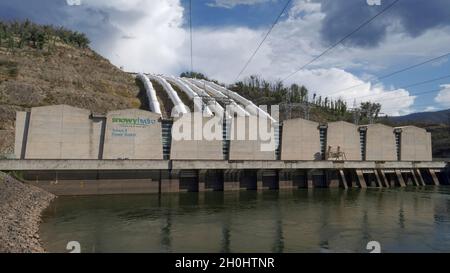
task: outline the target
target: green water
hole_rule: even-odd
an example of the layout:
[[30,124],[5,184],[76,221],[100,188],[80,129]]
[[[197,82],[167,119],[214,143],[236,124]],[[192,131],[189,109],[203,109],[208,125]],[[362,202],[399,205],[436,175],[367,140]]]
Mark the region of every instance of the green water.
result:
[[366,252],[367,242],[374,240],[380,242],[382,252],[450,252],[450,187],[437,187],[415,188],[377,190],[376,189],[360,190],[319,189],[309,190],[222,193],[222,192],[157,195],[139,195],[80,197],[59,197],[45,213],[40,236],[49,252],[67,252],[66,245],[69,241],[79,241],[82,252]]

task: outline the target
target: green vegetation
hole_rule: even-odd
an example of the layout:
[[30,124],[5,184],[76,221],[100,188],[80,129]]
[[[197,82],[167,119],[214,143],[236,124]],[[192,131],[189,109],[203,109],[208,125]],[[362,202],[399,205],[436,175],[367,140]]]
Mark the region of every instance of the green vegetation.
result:
[[213,79],[211,79],[204,75],[203,73],[191,71],[192,72],[187,71],[180,74],[180,77],[190,78],[201,79],[213,82],[218,83],[218,81]]
[[325,112],[339,116],[344,116],[347,112],[348,108],[346,102],[341,99],[333,100],[327,97],[318,96],[314,93],[311,97],[309,91],[304,85],[293,84],[285,87],[281,81],[271,82],[264,80],[257,76],[250,76],[244,80],[236,83],[230,87],[230,89],[253,101],[255,104],[264,105],[273,105],[306,104],[310,105],[311,107],[318,108]]
[[[341,98],[333,100],[327,97],[318,96],[316,93],[311,93],[305,86],[297,84],[286,86],[280,81],[270,82],[258,76],[253,75],[228,87],[229,89],[238,93],[258,105],[280,105],[281,120],[288,118],[304,117],[305,108],[308,108],[310,113],[310,119],[320,122],[343,120],[350,122],[354,122],[355,116],[353,111],[357,111],[358,123],[364,123],[375,122],[379,120],[379,115],[381,108],[381,104],[368,102],[361,103],[358,109],[350,109],[345,101]],[[212,80],[203,74],[196,72],[184,72],[179,76],[209,80],[217,83],[217,80]],[[287,112],[291,113],[287,116]]]
[[105,113],[112,110],[135,108],[149,108],[144,106],[146,99],[142,99],[140,89],[135,83],[134,77],[113,66],[110,62],[89,48],[89,41],[84,34],[53,26],[41,26],[28,21],[20,22],[6,22],[0,20],[0,155],[8,157],[14,153],[14,134],[16,111],[27,111],[32,107],[60,104],[66,104],[76,107],[88,109],[95,113]]
[[390,126],[397,127],[411,125],[426,129],[427,131],[431,133],[432,137],[432,153],[434,158],[446,159],[450,158],[450,123],[444,124],[446,123],[435,123],[414,121],[402,122],[394,122],[388,118],[379,120],[382,123]]
[[437,124],[428,124],[423,126],[421,126],[427,129],[427,131],[431,132],[432,136],[433,152],[433,157],[438,158],[450,158],[450,127],[449,125]]
[[18,75],[19,70],[18,65],[16,62],[0,59],[0,82],[10,79],[15,79]]
[[68,30],[62,27],[57,27],[50,25],[38,25],[27,20],[23,22],[0,22],[0,47],[4,47],[11,49],[29,47],[42,50],[46,47],[50,49],[53,46],[58,42],[78,47],[79,48],[84,48],[88,47],[90,42],[85,34]]
[[[334,100],[327,97],[322,97],[310,92],[305,86],[296,84],[289,86],[284,86],[281,81],[269,82],[257,76],[251,76],[230,86],[227,87],[258,105],[280,105],[280,120],[292,118],[305,117],[305,108],[309,113],[309,119],[318,122],[329,122],[342,120],[353,123],[356,119],[358,124],[381,123],[394,127],[412,125],[423,128],[432,133],[433,153],[433,158],[450,158],[450,116],[447,124],[443,124],[416,122],[409,122],[403,123],[395,122],[387,116],[380,117],[380,113],[382,105],[378,103],[367,102],[363,102],[355,109],[350,109],[347,104],[343,99]],[[191,72],[182,73],[182,77],[190,77],[192,73],[198,79],[212,80],[201,73]]]

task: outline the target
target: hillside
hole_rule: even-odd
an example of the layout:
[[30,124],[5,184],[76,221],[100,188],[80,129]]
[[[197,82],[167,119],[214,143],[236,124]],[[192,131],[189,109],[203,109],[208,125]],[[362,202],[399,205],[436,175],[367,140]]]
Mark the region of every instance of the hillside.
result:
[[[123,72],[88,47],[89,41],[83,34],[49,26],[39,26],[29,22],[19,23],[0,23],[0,157],[11,155],[14,149],[14,131],[16,111],[24,111],[36,106],[66,104],[91,110],[96,113],[105,113],[110,110],[116,110],[130,108],[149,109],[144,87],[130,74]],[[230,86],[230,88],[258,105],[280,105],[280,120],[291,118],[305,117],[305,105],[309,106],[309,119],[318,122],[327,122],[341,120],[352,122],[354,118],[346,103],[340,99],[336,100],[311,94],[304,86],[298,85],[284,86],[279,82],[268,82],[253,75],[247,79]],[[425,128],[433,133],[433,156],[438,157],[450,157],[450,130],[446,123],[450,110],[431,113],[418,113],[402,117],[385,118],[376,120],[394,126],[409,124]],[[378,115],[381,104],[362,103],[359,123],[364,124]],[[159,84],[152,81],[162,108],[163,117],[169,117],[172,104]],[[182,76],[208,79],[202,73],[188,72]],[[192,102],[178,90],[182,100],[192,109]],[[286,102],[295,104],[287,109]]]
[[415,113],[403,116],[383,118],[380,122],[384,123],[391,126],[399,126],[412,125],[423,128],[432,134],[432,140],[433,158],[450,158],[450,133],[449,116],[450,110],[442,110],[444,111],[430,112],[423,112]]
[[138,87],[133,76],[128,74],[113,66],[110,62],[87,47],[81,47],[74,43],[69,43],[57,37],[47,38],[50,42],[37,46],[29,43],[19,46],[20,40],[16,37],[8,43],[2,42],[2,34],[0,29],[0,154],[13,154],[15,112],[28,109],[31,107],[58,104],[67,104],[92,110],[97,113],[104,113],[109,110],[132,108],[146,108],[145,92]]
[[394,122],[398,123],[413,122],[429,123],[440,124],[448,124],[450,121],[450,109],[445,110],[432,112],[423,112],[415,113],[403,116],[391,117],[389,119]]

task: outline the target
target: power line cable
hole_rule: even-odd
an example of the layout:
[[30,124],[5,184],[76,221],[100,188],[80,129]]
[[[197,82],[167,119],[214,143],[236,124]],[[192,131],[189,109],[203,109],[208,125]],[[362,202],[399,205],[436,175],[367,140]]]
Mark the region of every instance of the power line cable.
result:
[[389,100],[395,100],[401,98],[405,98],[409,96],[409,95],[416,96],[432,93],[441,91],[443,89],[439,88],[441,89],[435,89],[421,92],[417,93],[410,94],[406,95],[397,96],[381,99],[382,100],[378,99],[373,100],[373,102],[377,102]]
[[189,1],[189,5],[190,23],[190,52],[191,70],[191,77],[193,73],[193,45],[192,22],[192,0]]
[[[375,79],[380,80],[385,79],[404,72],[408,71],[426,64],[431,63],[435,61],[445,57],[450,56],[450,52],[447,53],[427,60],[420,63],[409,66],[393,72],[380,76],[374,76],[369,78],[368,80]],[[365,85],[367,83],[365,82],[363,83],[362,83],[347,87],[339,90],[330,94],[331,95],[336,95],[344,91],[348,90]]]
[[337,42],[329,47],[324,51],[320,54],[312,59],[312,60],[305,64],[297,70],[290,74],[285,78],[281,81],[283,82],[285,81],[300,71],[316,61],[323,56],[340,44],[346,40],[354,34],[370,23],[378,17],[387,11],[400,1],[401,0],[396,0],[390,4],[374,16],[360,25],[354,30],[345,36]]
[[284,13],[292,1],[293,0],[288,0],[284,6],[282,10],[266,34],[246,63],[237,76],[235,80],[236,83],[240,77],[245,70],[246,70],[248,66],[255,56],[261,47],[279,21],[281,17]]
[[[430,106],[430,104],[428,103],[422,103],[424,104],[410,105],[413,107],[419,107]],[[397,107],[382,107],[382,109],[383,111],[388,110],[394,110],[399,108]],[[442,109],[440,110],[445,110],[446,109]],[[435,110],[438,111],[439,111],[439,110]]]
[[[448,78],[450,78],[450,75],[446,75],[440,77],[415,83],[399,87],[396,89],[405,89],[421,85],[429,83],[434,82]],[[349,97],[349,99],[357,99],[376,96],[380,95],[378,94],[370,94],[368,95],[361,96],[355,97]]]

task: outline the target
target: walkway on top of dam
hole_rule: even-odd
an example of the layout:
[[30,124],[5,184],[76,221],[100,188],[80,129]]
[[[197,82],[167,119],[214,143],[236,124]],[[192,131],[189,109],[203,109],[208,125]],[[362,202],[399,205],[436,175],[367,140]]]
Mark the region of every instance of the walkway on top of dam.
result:
[[278,160],[272,161],[255,161],[197,160],[79,160],[75,159],[47,160],[33,159],[31,160],[0,160],[0,170],[5,171],[12,171],[65,170],[171,170],[194,170],[199,169],[210,170],[214,169],[221,170],[265,169],[291,170],[300,169],[443,169],[449,166],[449,162],[439,161],[424,162],[402,161],[282,161]]

